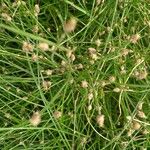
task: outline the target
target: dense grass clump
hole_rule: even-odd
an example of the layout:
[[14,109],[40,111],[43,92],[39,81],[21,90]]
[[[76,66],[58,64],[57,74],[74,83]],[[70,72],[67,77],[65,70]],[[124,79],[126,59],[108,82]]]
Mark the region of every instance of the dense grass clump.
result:
[[42,149],[46,150],[55,149],[74,150],[78,149],[99,150],[145,150],[150,148],[150,89],[150,44],[149,40],[150,36],[150,6],[147,0],[72,0],[18,0],[14,1],[10,0],[1,0],[0,3],[0,149],[10,150],[23,149]]

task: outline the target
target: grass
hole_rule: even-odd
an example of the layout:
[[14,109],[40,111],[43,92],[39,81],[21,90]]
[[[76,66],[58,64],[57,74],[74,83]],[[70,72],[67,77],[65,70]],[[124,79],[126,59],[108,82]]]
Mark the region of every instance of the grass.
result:
[[[0,121],[0,149],[8,150],[27,149],[69,149],[85,149],[94,150],[98,149],[105,150],[144,150],[150,148],[150,137],[149,133],[150,127],[150,114],[149,110],[150,106],[150,78],[149,73],[150,69],[150,46],[149,42],[150,24],[150,7],[148,1],[144,0],[123,0],[105,1],[98,5],[96,0],[89,1],[83,0],[79,1],[73,0],[43,0],[39,1],[33,0],[19,3],[14,3],[10,0],[1,0],[0,19]],[[74,16],[77,21],[77,25],[74,31],[69,33],[65,33],[63,28],[64,22]],[[41,121],[37,126],[33,126],[30,120],[35,110],[41,113]],[[28,52],[23,50],[23,44],[25,41],[33,45],[34,49]],[[49,51],[44,51],[38,47],[38,44],[43,42],[49,45]],[[65,55],[70,49],[74,51],[75,61]],[[39,3],[40,9],[38,16],[35,16],[35,4]],[[102,121],[100,126],[97,116],[104,115],[104,122]],[[86,81],[89,86],[84,88],[81,81]],[[52,76],[46,73],[47,69],[52,70]],[[94,48],[96,52],[89,53],[89,48]],[[43,81],[49,82],[51,85],[43,85]],[[136,129],[133,122],[141,127]],[[143,112],[145,116],[140,116],[138,112]],[[33,60],[33,53],[38,58]],[[143,107],[139,108],[140,103],[143,103]],[[40,29],[36,32],[34,27]],[[98,39],[100,44],[95,44]],[[130,129],[133,133],[129,135]],[[56,111],[60,116],[56,116]],[[77,68],[80,64],[81,69]],[[88,98],[91,93],[92,97]],[[148,132],[143,133],[144,130]]]

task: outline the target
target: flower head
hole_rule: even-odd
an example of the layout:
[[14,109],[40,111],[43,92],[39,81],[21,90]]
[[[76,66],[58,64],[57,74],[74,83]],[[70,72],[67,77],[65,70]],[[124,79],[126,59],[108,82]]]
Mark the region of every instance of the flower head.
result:
[[53,115],[55,119],[59,119],[62,115],[62,112],[58,111],[55,111],[53,114]]
[[41,115],[39,111],[35,111],[37,112],[34,112],[29,121],[30,121],[31,125],[36,126],[40,124],[41,120]]
[[26,52],[32,52],[34,47],[31,43],[24,41],[22,46],[22,50]]
[[43,51],[47,51],[49,49],[49,45],[47,43],[43,42],[42,42],[38,44],[38,48],[42,50]]
[[99,115],[96,117],[96,121],[99,126],[100,127],[104,127],[104,122],[105,116],[103,115]]
[[84,79],[81,83],[81,87],[83,88],[87,88],[88,86],[88,82],[85,80]]
[[130,42],[134,44],[136,44],[141,37],[140,34],[134,34],[136,35],[132,35],[130,38]]
[[67,33],[73,32],[75,30],[77,23],[77,19],[73,17],[71,18],[64,23],[64,31]]
[[11,16],[6,13],[2,13],[1,15],[5,21],[11,22],[12,18],[10,17]]

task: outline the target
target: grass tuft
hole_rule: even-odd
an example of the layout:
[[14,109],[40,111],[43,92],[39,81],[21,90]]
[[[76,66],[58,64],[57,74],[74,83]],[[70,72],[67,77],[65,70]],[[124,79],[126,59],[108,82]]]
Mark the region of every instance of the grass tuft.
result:
[[92,0],[94,1],[82,0],[78,1],[74,0],[34,0],[30,1],[16,0],[1,0],[0,8],[0,149],[8,149],[12,150],[19,149],[63,149],[74,150],[78,149],[125,150],[129,150],[136,149],[145,150],[150,148],[150,114],[149,110],[150,106],[150,49],[149,39],[150,27],[150,7],[148,1],[144,0],[139,1],[119,0],[112,1],[100,0]]

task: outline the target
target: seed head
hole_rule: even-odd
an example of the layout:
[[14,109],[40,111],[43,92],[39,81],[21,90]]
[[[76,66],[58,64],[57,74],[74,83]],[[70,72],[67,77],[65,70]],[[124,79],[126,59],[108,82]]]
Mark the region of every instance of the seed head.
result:
[[32,59],[33,61],[37,61],[38,59],[38,55],[34,53],[33,55],[32,53]]
[[95,48],[88,48],[89,54],[89,55],[93,60],[97,60],[98,58],[97,53]]
[[76,18],[73,17],[71,18],[64,23],[64,31],[67,33],[73,32],[75,30],[77,23],[77,22]]
[[32,44],[24,41],[22,46],[22,50],[26,52],[32,52],[34,47]]
[[95,43],[98,48],[101,44],[102,43],[100,39],[97,39],[95,42]]
[[52,73],[53,71],[49,69],[45,71],[46,75],[48,76],[52,75]]
[[55,111],[53,114],[53,115],[55,119],[59,119],[62,115],[62,112],[58,111]]
[[90,56],[93,60],[97,60],[98,58],[97,54],[91,54]]
[[139,34],[134,34],[136,35],[132,35],[130,38],[130,42],[134,44],[136,44],[141,37]]
[[90,105],[92,104],[88,105],[88,111],[92,110],[92,105]]
[[88,86],[88,82],[85,80],[81,82],[81,87],[83,88],[87,88]]
[[22,6],[23,5],[26,5],[26,2],[25,1],[21,1]]
[[110,84],[111,83],[115,82],[116,78],[114,76],[110,76],[109,79]]
[[149,131],[146,129],[145,128],[142,132],[143,135],[145,135],[149,134]]
[[114,88],[113,91],[117,93],[118,93],[122,90],[119,88]]
[[90,54],[95,54],[96,53],[96,49],[94,48],[88,48],[89,55]]
[[137,58],[136,63],[137,65],[143,63],[144,62],[144,58]]
[[74,115],[72,112],[68,112],[68,114],[72,119]]
[[12,3],[12,7],[20,6],[22,3],[22,1],[18,0]]
[[46,91],[48,91],[51,86],[52,83],[49,81],[43,81],[42,84],[43,89]]
[[61,62],[61,66],[66,67],[67,63],[66,61],[62,60]]
[[94,60],[93,60],[91,60],[89,61],[92,66],[95,62]]
[[104,3],[104,0],[96,0],[96,4],[99,5]]
[[67,52],[66,50],[66,54],[67,58],[70,58],[72,54],[72,50],[68,50]]
[[20,88],[16,88],[16,92],[19,93],[21,93],[21,89]]
[[133,134],[134,130],[133,129],[129,129],[127,133],[127,136],[131,136]]
[[5,113],[5,117],[9,119],[11,119],[11,117],[10,113]]
[[126,118],[128,121],[129,123],[132,119],[132,117],[131,116],[127,116]]
[[81,144],[82,146],[86,144],[87,142],[87,138],[85,137],[83,137],[81,141]]
[[96,121],[99,126],[100,127],[104,127],[104,118],[105,120],[104,115],[99,115],[96,117]]
[[34,26],[32,31],[34,32],[32,33],[38,33],[39,29],[40,28],[36,25]]
[[104,80],[100,81],[101,88],[102,87],[104,87],[108,84],[106,80]]
[[51,30],[51,28],[47,28],[47,31],[50,32]]
[[37,112],[34,112],[29,121],[30,121],[31,125],[36,126],[38,126],[40,124],[41,120],[41,115],[39,111],[35,111]]
[[42,42],[38,44],[38,48],[42,50],[43,51],[47,51],[49,49],[49,45],[46,43]]
[[139,110],[137,113],[137,116],[141,118],[147,118],[144,112]]
[[121,70],[125,70],[125,66],[122,65],[120,68]]
[[114,30],[112,28],[108,26],[107,29],[106,27],[107,32],[112,32]]
[[10,17],[11,16],[6,13],[2,13],[1,15],[5,21],[11,22],[12,18]]
[[35,16],[38,16],[39,12],[40,12],[40,8],[38,4],[36,4],[34,8],[34,12]]
[[60,73],[64,73],[66,70],[66,68],[64,67],[62,67],[59,69]]
[[24,100],[27,100],[28,98],[29,97],[25,96],[21,98]]
[[72,53],[70,58],[72,62],[75,60],[75,55],[73,54]]
[[80,63],[76,65],[75,68],[76,69],[80,69],[78,70],[83,69],[83,65]]
[[147,78],[148,74],[147,70],[145,69],[141,70],[135,70],[133,74],[133,76],[137,78],[138,80],[142,80]]
[[100,32],[99,33],[100,36],[104,35],[106,33],[105,29],[104,31]]
[[137,105],[138,110],[142,110],[143,104],[145,102],[139,102],[138,107]]
[[122,70],[121,69],[120,74],[126,74],[126,70]]
[[71,84],[75,83],[74,82],[74,79],[70,79],[69,82]]
[[89,93],[88,94],[88,99],[89,101],[93,99],[94,96],[92,92],[91,92]]
[[148,74],[146,69],[139,71],[139,76],[138,74],[137,79],[142,80],[147,78]]
[[135,121],[133,121],[132,124],[132,129],[135,130],[139,130],[141,126],[141,124],[139,122]]
[[130,51],[129,49],[124,48],[123,50],[122,48],[121,55],[123,56],[127,56]]
[[126,74],[126,71],[124,66],[122,65],[120,69],[121,69],[120,73],[122,74]]

